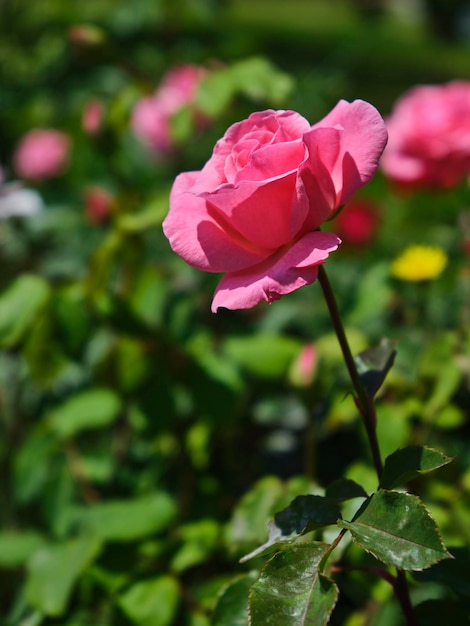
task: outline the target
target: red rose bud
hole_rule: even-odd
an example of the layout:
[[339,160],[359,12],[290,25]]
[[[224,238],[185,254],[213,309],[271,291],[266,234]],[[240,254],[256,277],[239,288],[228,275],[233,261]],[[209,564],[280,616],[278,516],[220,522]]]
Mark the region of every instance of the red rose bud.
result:
[[85,210],[85,214],[88,222],[94,225],[99,225],[105,222],[111,213],[114,200],[113,196],[109,192],[102,188],[97,186],[92,186],[87,189],[84,194]]
[[376,233],[379,225],[380,217],[377,207],[373,204],[365,200],[353,200],[344,207],[334,221],[334,228],[337,233],[345,244],[354,247],[361,247],[365,246],[372,240]]

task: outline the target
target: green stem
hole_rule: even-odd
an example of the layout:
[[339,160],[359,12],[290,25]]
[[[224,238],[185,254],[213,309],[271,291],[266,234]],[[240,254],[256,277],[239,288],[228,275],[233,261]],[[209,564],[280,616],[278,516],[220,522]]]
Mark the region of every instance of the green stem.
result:
[[[379,482],[382,476],[383,468],[376,430],[377,419],[374,401],[368,394],[363,384],[355,364],[354,358],[350,349],[334,294],[323,266],[319,265],[318,279],[322,288],[331,318],[343,355],[355,393],[354,399],[357,407],[362,416],[369,441],[372,456]],[[393,586],[405,617],[407,626],[418,626],[411,602],[405,572],[398,570]],[[325,566],[327,559],[342,538],[344,532],[342,531],[331,545],[329,550],[323,558],[321,565]]]
[[380,481],[383,469],[376,429],[377,418],[373,399],[369,397],[360,377],[355,364],[354,358],[351,352],[333,292],[324,268],[321,264],[318,273],[318,279],[323,291],[330,315],[343,355],[349,374],[355,393],[354,399],[357,407],[362,416],[368,438],[372,456],[377,475]]

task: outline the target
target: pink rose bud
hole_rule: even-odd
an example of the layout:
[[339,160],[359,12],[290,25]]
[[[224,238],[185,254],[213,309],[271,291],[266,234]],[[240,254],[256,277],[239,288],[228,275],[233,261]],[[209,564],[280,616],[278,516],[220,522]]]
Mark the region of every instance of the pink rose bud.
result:
[[396,103],[386,123],[389,134],[389,141],[382,160],[382,167],[384,174],[399,185],[444,188],[452,187],[460,183],[470,172],[470,81],[454,81],[443,85],[432,85],[416,86],[404,94]]
[[94,225],[98,225],[104,223],[111,213],[114,200],[113,196],[106,190],[98,186],[92,186],[86,189],[84,196],[85,206],[85,214],[88,222]]
[[21,139],[16,147],[13,157],[13,161],[15,172],[19,177],[38,181],[58,176],[62,173],[65,167],[69,152],[69,137],[64,133],[54,129],[34,129],[30,131]]
[[313,126],[295,111],[265,111],[253,113],[246,119],[231,126],[216,144],[211,157],[202,170],[182,173],[175,179],[170,196],[170,210],[163,223],[163,229],[174,251],[189,264],[204,271],[226,273],[217,286],[212,305],[214,313],[220,307],[231,309],[247,309],[264,300],[269,303],[316,280],[319,267],[342,241],[334,233],[319,231],[320,226],[361,187],[367,183],[375,173],[387,139],[385,125],[376,108],[360,99],[351,103],[341,100],[326,117]]
[[362,247],[367,245],[373,238],[377,231],[380,218],[377,207],[370,202],[363,200],[353,200],[343,209],[335,219],[334,223],[334,227],[344,244],[354,247]]
[[85,132],[90,135],[97,135],[101,129],[103,117],[103,104],[98,100],[90,100],[85,107],[82,118],[82,127]]
[[[171,119],[177,112],[186,106],[193,104],[198,86],[207,72],[206,68],[190,65],[186,65],[169,71],[154,94],[143,98],[136,105],[132,113],[131,124],[133,131],[142,143],[158,154],[168,154],[174,147],[174,141],[171,134]],[[201,113],[194,110],[194,121],[201,122]]]
[[314,379],[317,361],[317,354],[313,344],[307,344],[302,349],[297,359],[292,364],[289,374],[289,378],[292,384],[298,387],[307,387],[312,383]]

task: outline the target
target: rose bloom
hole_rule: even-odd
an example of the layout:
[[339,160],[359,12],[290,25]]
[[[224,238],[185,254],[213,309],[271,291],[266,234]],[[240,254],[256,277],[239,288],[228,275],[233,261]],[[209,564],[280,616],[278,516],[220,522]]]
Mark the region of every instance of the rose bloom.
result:
[[317,279],[318,267],[339,244],[341,240],[333,233],[319,231],[319,227],[362,186],[375,174],[387,137],[384,122],[375,107],[363,101],[357,100],[351,103],[341,100],[328,115],[313,126],[301,115],[293,111],[266,111],[253,113],[246,119],[231,126],[216,144],[211,157],[202,170],[182,173],[175,179],[170,196],[170,209],[162,227],[174,251],[192,266],[210,272],[226,272],[216,289],[212,305],[214,313],[220,307],[231,309],[251,308],[264,299],[269,303]]
[[67,135],[59,130],[51,129],[33,129],[26,134],[19,142],[15,149],[13,156],[13,163],[15,171],[20,177],[33,180],[42,180],[54,177],[60,175],[65,167],[69,152],[70,141]]
[[350,201],[345,209],[341,211],[334,221],[334,229],[343,241],[343,243],[353,247],[363,247],[370,243],[376,233],[379,224],[380,216],[377,208],[373,203],[360,199]]
[[[132,113],[131,126],[136,136],[147,146],[158,154],[167,154],[173,149],[174,143],[171,133],[171,119],[182,108],[193,103],[197,89],[202,79],[207,73],[207,69],[197,66],[185,65],[169,71],[162,81],[161,85],[153,95],[141,99],[136,105]],[[196,118],[200,119],[201,114],[195,113]]]
[[454,81],[443,85],[427,85],[414,87],[397,101],[386,124],[389,134],[389,141],[381,163],[384,174],[395,182],[407,185],[440,188],[448,188],[457,185],[470,171],[470,82]]

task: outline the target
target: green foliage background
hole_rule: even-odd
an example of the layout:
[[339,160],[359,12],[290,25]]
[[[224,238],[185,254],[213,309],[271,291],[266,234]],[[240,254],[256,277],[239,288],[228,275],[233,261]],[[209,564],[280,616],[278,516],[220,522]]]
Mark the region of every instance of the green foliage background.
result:
[[[267,522],[299,494],[320,494],[342,474],[371,490],[376,488],[361,423],[350,395],[349,383],[318,284],[251,311],[210,313],[210,302],[218,277],[197,272],[173,255],[161,231],[173,177],[181,171],[200,168],[229,124],[261,108],[293,108],[315,123],[341,98],[369,100],[386,116],[395,101],[410,85],[470,77],[469,41],[442,38],[426,15],[412,20],[390,9],[375,13],[371,3],[311,0],[154,0],[71,2],[56,0],[10,0],[0,4],[0,163],[10,175],[13,149],[20,136],[34,126],[64,128],[74,140],[70,166],[62,177],[38,186],[47,207],[33,219],[0,220],[0,467],[3,485],[0,496],[0,613],[6,625],[221,626],[247,623],[239,604],[215,607],[219,592],[237,575],[235,593],[244,598],[265,558],[240,564],[237,560],[267,541]],[[412,491],[424,498],[456,560],[415,575],[410,590],[429,624],[440,622],[450,600],[456,623],[468,623],[470,511],[469,395],[470,367],[470,273],[461,216],[470,203],[468,186],[442,193],[396,194],[380,173],[360,195],[380,206],[381,222],[375,241],[361,250],[345,247],[327,262],[354,353],[387,337],[398,342],[397,360],[378,399],[379,437],[384,456],[406,445],[428,445],[456,458],[431,479],[425,475],[412,483]],[[201,133],[184,112],[172,121],[180,150],[166,161],[153,159],[130,133],[129,116],[137,98],[154,90],[165,71],[178,62],[203,63],[215,71],[198,96],[213,122]],[[375,560],[352,544],[345,546],[345,559],[357,569],[335,576],[342,596],[331,618],[331,624],[400,624],[399,611],[387,584],[360,569]],[[399,282],[390,276],[390,261],[410,242],[440,245],[450,257],[448,267],[437,281],[415,285]],[[92,226],[84,215],[84,193],[90,185],[104,186],[115,196],[112,216],[105,225]],[[304,344],[314,343],[318,361],[311,386],[299,387],[291,369]],[[105,106],[104,130],[92,139],[80,128],[84,105],[96,97]],[[76,37],[77,26],[85,27],[86,37]]]

